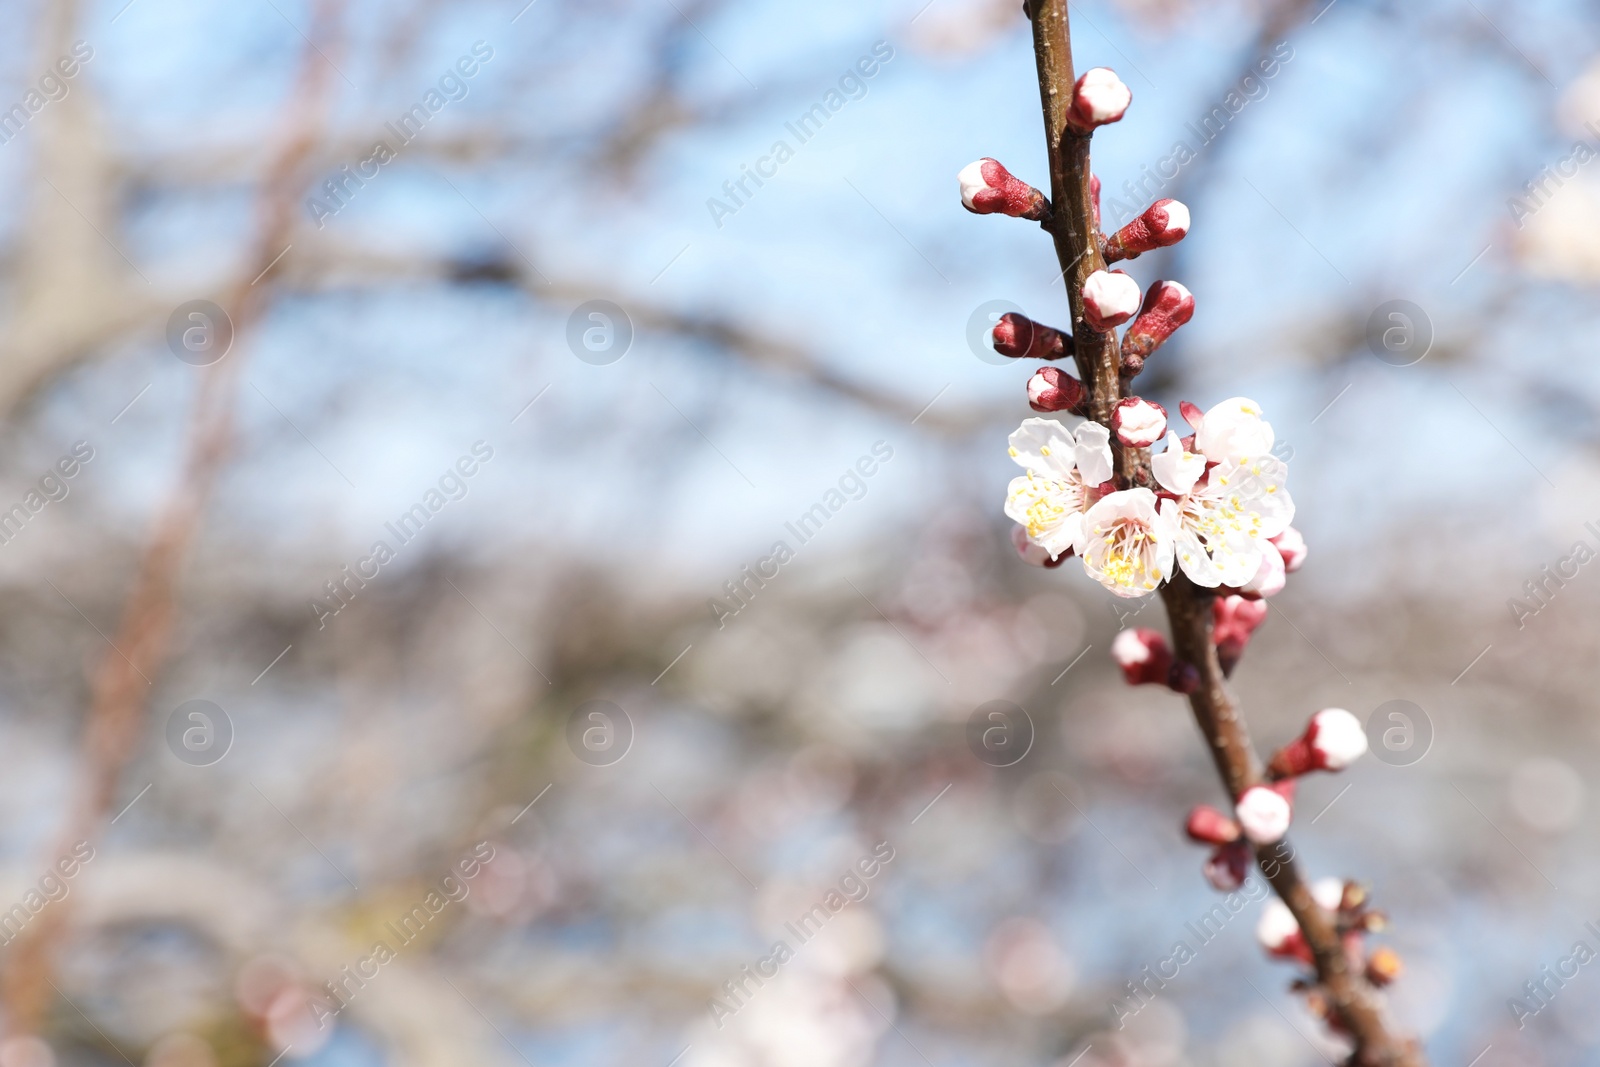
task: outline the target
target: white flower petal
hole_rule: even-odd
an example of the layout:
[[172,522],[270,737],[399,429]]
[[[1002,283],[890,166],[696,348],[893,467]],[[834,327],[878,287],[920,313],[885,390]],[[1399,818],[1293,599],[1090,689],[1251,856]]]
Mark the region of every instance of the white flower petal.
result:
[[1048,478],[1065,480],[1075,467],[1076,444],[1070,430],[1055,420],[1039,418],[1028,418],[1009,437],[1010,454],[1017,464]]
[[[1174,535],[1174,542],[1176,563],[1195,585],[1213,589],[1222,583],[1221,572],[1194,532],[1186,526],[1179,524]],[[1175,501],[1163,501],[1163,511],[1170,505],[1175,513],[1178,509]]]
[[1260,406],[1248,398],[1236,397],[1224,401],[1207,410],[1196,434],[1196,449],[1214,462],[1245,459],[1270,453],[1275,438],[1271,426],[1263,420]]
[[1013,479],[1008,488],[1005,514],[1023,527],[1030,541],[1049,552],[1052,559],[1075,547],[1081,531],[1084,495],[1081,483],[1055,481],[1030,474]]
[[1085,420],[1077,429],[1075,435],[1076,444],[1075,453],[1077,466],[1086,485],[1098,485],[1111,478],[1113,473],[1112,454],[1109,446],[1110,430],[1093,420]]
[[1202,455],[1185,451],[1177,434],[1169,430],[1166,436],[1166,449],[1153,456],[1151,462],[1153,474],[1163,489],[1176,494],[1188,493],[1205,470],[1206,462]]

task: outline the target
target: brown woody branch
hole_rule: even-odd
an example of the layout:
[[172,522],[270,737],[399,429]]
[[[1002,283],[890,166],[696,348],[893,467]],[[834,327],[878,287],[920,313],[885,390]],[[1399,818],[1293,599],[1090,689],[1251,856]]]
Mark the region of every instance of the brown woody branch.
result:
[[[1116,336],[1090,331],[1083,317],[1082,285],[1088,275],[1105,267],[1093,218],[1090,188],[1090,136],[1073,131],[1066,121],[1075,79],[1071,55],[1067,0],[1028,0],[1027,11],[1032,22],[1048,149],[1055,223],[1051,229],[1068,292],[1079,373],[1090,396],[1089,417],[1109,427],[1113,409],[1128,387],[1120,375]],[[1333,1017],[1356,1044],[1350,1062],[1361,1067],[1422,1067],[1425,1061],[1415,1043],[1391,1033],[1366,978],[1352,969],[1331,915],[1314,901],[1286,840],[1257,848],[1257,865],[1297,920],[1314,957],[1315,970]],[[1262,782],[1261,765],[1235,701],[1228,691],[1212,635],[1214,592],[1194,586],[1179,572],[1162,587],[1177,656],[1198,668],[1201,684],[1189,697],[1194,716],[1231,798]],[[1122,488],[1149,483],[1147,451],[1122,446],[1113,439],[1116,484]]]

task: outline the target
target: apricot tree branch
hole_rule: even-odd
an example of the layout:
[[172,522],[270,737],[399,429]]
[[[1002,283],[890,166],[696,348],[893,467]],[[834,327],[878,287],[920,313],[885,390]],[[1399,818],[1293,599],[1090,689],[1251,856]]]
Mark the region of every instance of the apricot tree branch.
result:
[[[1051,229],[1070,300],[1078,371],[1088,395],[1088,417],[1112,430],[1112,415],[1124,392],[1116,333],[1092,330],[1085,318],[1084,284],[1090,275],[1105,268],[1095,215],[1090,164],[1091,131],[1078,130],[1070,119],[1075,85],[1066,0],[1029,0],[1049,157],[1054,225]],[[1286,838],[1255,849],[1258,866],[1299,923],[1333,1019],[1355,1042],[1351,1063],[1363,1067],[1421,1067],[1424,1061],[1415,1043],[1392,1034],[1364,977],[1353,972],[1332,915],[1316,902],[1296,865]],[[1178,571],[1162,587],[1177,658],[1198,670],[1198,685],[1188,694],[1193,714],[1233,802],[1263,780],[1261,765],[1237,706],[1226,686],[1223,669],[1213,638],[1213,590],[1197,587]],[[1148,482],[1148,451],[1123,444],[1112,434],[1116,487],[1125,489]]]

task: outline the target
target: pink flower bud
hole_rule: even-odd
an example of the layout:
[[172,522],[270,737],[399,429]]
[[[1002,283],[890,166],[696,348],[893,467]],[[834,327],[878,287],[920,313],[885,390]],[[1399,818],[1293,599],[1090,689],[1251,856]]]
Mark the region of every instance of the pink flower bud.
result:
[[1230,844],[1240,839],[1241,829],[1236,821],[1211,805],[1200,804],[1191,809],[1184,830],[1192,840],[1203,843],[1218,845]]
[[1119,440],[1125,445],[1144,448],[1150,446],[1162,437],[1166,430],[1167,414],[1163,407],[1138,397],[1129,397],[1120,401],[1113,410],[1112,425]]
[[1098,232],[1101,224],[1101,209],[1100,205],[1101,183],[1097,175],[1091,173],[1090,186],[1093,225]]
[[[1192,318],[1195,308],[1194,296],[1182,284],[1170,281],[1157,281],[1146,294],[1138,314],[1123,336],[1121,350],[1125,373],[1131,374],[1142,368],[1142,362],[1157,349],[1179,328]],[[1185,402],[1180,409],[1191,426],[1198,429],[1199,409]]]
[[1245,836],[1253,843],[1259,845],[1271,844],[1281,839],[1287,833],[1292,817],[1292,810],[1289,801],[1279,792],[1268,786],[1254,786],[1243,792],[1236,805],[1235,814]]
[[1315,713],[1301,736],[1278,751],[1269,764],[1268,773],[1276,778],[1289,779],[1315,770],[1340,771],[1347,767],[1367,751],[1368,741],[1364,727],[1354,715],[1344,709],[1330,708]]
[[1258,598],[1270,597],[1281,591],[1286,586],[1285,565],[1283,557],[1279,552],[1270,549],[1263,552],[1260,565],[1256,575],[1239,590],[1243,595]]
[[1250,599],[1237,595],[1216,597],[1213,601],[1213,638],[1225,674],[1231,673],[1249,642],[1254,631],[1264,620],[1269,610],[1264,601]]
[[1120,120],[1131,102],[1131,91],[1110,68],[1098,67],[1085,72],[1076,82],[1069,108],[1068,123],[1081,133],[1087,133],[1099,126]]
[[999,213],[1037,221],[1048,216],[1050,205],[1043,193],[1012,175],[996,160],[986,157],[967,165],[958,174],[963,204],[969,211],[979,214]]
[[1203,866],[1203,873],[1209,884],[1220,892],[1231,893],[1242,887],[1250,872],[1252,859],[1249,845],[1243,840],[1220,846],[1213,851]]
[[1014,525],[1011,530],[1011,540],[1021,559],[1030,565],[1046,568],[1055,568],[1064,563],[1073,553],[1071,547],[1053,560],[1047,550],[1029,540],[1025,528],[1019,525]]
[[1138,309],[1141,295],[1137,282],[1124,272],[1099,270],[1092,273],[1085,281],[1082,292],[1084,303],[1084,316],[1091,329],[1104,333],[1127,321]]
[[1187,234],[1190,224],[1189,211],[1185,204],[1169,198],[1156,201],[1143,213],[1107,239],[1103,251],[1107,263],[1134,258],[1145,252],[1177,243]]
[[1165,639],[1157,631],[1146,629],[1134,629],[1121,631],[1112,642],[1111,654],[1121,669],[1128,685],[1154,684],[1168,684],[1173,661],[1172,653]]
[[1293,959],[1309,964],[1313,962],[1312,954],[1297,921],[1287,906],[1279,898],[1267,901],[1256,929],[1257,939],[1268,954],[1276,958]]
[[1057,360],[1073,354],[1072,337],[1053,328],[1033,321],[1019,314],[1008,312],[1000,317],[991,333],[995,351],[1002,355],[1014,358]]
[[1303,563],[1308,553],[1308,546],[1299,531],[1290,525],[1281,533],[1269,540],[1276,546],[1284,564],[1285,571],[1289,573],[1297,571]]
[[1037,412],[1067,411],[1079,412],[1086,399],[1086,393],[1078,379],[1057,367],[1044,367],[1035,373],[1026,384],[1030,406]]
[[[1203,419],[1204,411],[1189,401],[1180,401],[1179,408],[1181,414],[1185,421],[1197,435]],[[1184,447],[1192,447],[1188,445]]]

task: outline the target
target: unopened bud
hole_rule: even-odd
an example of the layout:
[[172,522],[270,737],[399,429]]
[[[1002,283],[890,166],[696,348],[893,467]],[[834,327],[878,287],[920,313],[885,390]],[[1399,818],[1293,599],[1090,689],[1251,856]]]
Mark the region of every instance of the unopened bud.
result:
[[[1124,334],[1121,345],[1124,373],[1131,376],[1142,368],[1143,361],[1167,341],[1174,332],[1192,318],[1195,307],[1194,297],[1182,284],[1171,281],[1157,281],[1147,292],[1137,316]],[[1200,413],[1198,408],[1186,403],[1179,408],[1191,426],[1196,426]],[[1189,412],[1190,408],[1195,410],[1192,418]]]
[[1009,312],[1001,316],[991,331],[994,348],[997,353],[1007,357],[1049,360],[1057,360],[1073,354],[1072,337],[1053,328],[1033,321],[1017,313]]
[[1090,328],[1098,332],[1107,332],[1131,318],[1139,307],[1141,294],[1137,282],[1124,272],[1099,270],[1093,273],[1086,279],[1082,291],[1085,319]]
[[1250,846],[1242,841],[1216,847],[1203,866],[1203,873],[1209,884],[1220,892],[1231,893],[1242,887],[1248,876],[1252,861]]
[[1110,68],[1098,67],[1088,71],[1079,78],[1074,86],[1068,113],[1068,123],[1081,133],[1087,133],[1099,126],[1121,120],[1131,102],[1131,91]]
[[1240,839],[1241,829],[1238,823],[1231,817],[1211,805],[1200,804],[1191,809],[1185,825],[1185,831],[1190,838],[1198,842],[1217,845],[1230,844]]
[[1389,986],[1403,974],[1404,966],[1402,959],[1393,949],[1385,946],[1376,949],[1371,955],[1367,962],[1365,973],[1367,980],[1376,987]]
[[1254,630],[1264,621],[1269,608],[1263,600],[1253,600],[1237,595],[1216,597],[1213,601],[1213,638],[1225,674],[1231,673],[1249,642]]
[[1103,251],[1107,263],[1134,258],[1145,252],[1177,243],[1187,234],[1190,224],[1189,208],[1179,201],[1169,198],[1156,201],[1143,213],[1107,239]]
[[1122,671],[1127,684],[1133,685],[1154,683],[1163,685],[1168,683],[1173,660],[1171,651],[1162,635],[1151,629],[1132,629],[1121,631],[1112,642],[1111,655]]
[[1087,396],[1079,380],[1057,367],[1045,367],[1034,373],[1027,383],[1027,390],[1030,406],[1036,411],[1043,412],[1066,411],[1079,411]]
[[1346,709],[1330,708],[1318,712],[1312,716],[1304,733],[1278,751],[1269,764],[1268,773],[1275,778],[1284,779],[1296,777],[1315,770],[1342,771],[1368,750],[1368,739],[1362,723]]
[[1269,786],[1253,786],[1243,793],[1236,804],[1235,815],[1246,837],[1257,845],[1273,844],[1284,837],[1291,823],[1292,811],[1289,801],[1279,792]]
[[1021,559],[1030,565],[1048,568],[1058,567],[1073,554],[1070,548],[1059,557],[1052,559],[1048,550],[1032,542],[1028,537],[1025,528],[1020,525],[1014,525],[1011,530],[1011,540]]
[[1269,955],[1277,958],[1294,959],[1309,964],[1313,961],[1311,952],[1297,921],[1288,907],[1281,900],[1273,899],[1268,901],[1264,908],[1256,929],[1258,941]]
[[1165,432],[1168,415],[1162,406],[1138,397],[1128,397],[1119,402],[1112,414],[1112,426],[1120,442],[1127,446],[1147,448],[1161,438]]
[[1284,564],[1285,572],[1292,573],[1299,569],[1308,554],[1308,547],[1300,531],[1291,526],[1285,528],[1283,532],[1269,539],[1277,548]]
[[1309,887],[1310,895],[1321,907],[1330,912],[1336,913],[1343,909],[1346,883],[1343,879],[1332,877],[1315,880]]
[[966,166],[958,174],[963,204],[969,211],[980,214],[999,213],[1037,221],[1046,218],[1050,211],[1049,201],[1042,192],[1012,175],[996,160],[986,157]]

